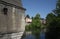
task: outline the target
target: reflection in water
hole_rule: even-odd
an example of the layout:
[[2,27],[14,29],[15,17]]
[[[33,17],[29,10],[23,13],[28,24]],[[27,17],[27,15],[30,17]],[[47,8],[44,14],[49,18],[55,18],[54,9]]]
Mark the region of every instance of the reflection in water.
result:
[[45,39],[45,32],[41,32],[40,34],[40,38],[43,39]]
[[35,39],[33,35],[28,35],[23,39]]
[[[25,36],[26,37],[22,39],[35,39],[35,36],[33,35],[29,35]],[[45,39],[45,32],[41,32],[40,34],[40,38],[43,39]]]

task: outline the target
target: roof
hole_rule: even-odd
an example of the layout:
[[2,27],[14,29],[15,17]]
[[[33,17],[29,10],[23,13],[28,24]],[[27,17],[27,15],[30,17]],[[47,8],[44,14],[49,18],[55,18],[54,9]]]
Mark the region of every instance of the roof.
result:
[[22,7],[22,5],[21,0],[1,0],[4,1],[8,3],[16,5]]
[[5,5],[16,7],[21,9],[26,10],[26,9],[22,7],[22,5],[21,0],[0,0],[0,4],[1,3]]

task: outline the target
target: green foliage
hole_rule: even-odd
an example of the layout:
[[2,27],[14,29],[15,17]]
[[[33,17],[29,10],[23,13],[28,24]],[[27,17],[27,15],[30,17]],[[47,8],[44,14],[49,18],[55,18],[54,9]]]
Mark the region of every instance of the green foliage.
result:
[[39,14],[35,14],[37,15],[32,19],[32,24],[31,22],[32,29],[31,27],[32,31],[34,31],[42,29],[41,28],[40,16]]
[[26,25],[25,30],[26,31],[31,31],[31,26],[30,25]]
[[[40,16],[41,15],[37,14],[36,15],[32,20],[31,26],[32,34],[34,34],[36,37],[36,39],[38,38],[40,34],[41,28]],[[38,36],[38,37],[37,38],[37,36]]]
[[54,14],[51,13],[47,15],[46,19],[47,21],[47,28],[48,32],[47,30],[46,35],[47,38],[45,39],[60,39],[60,0],[57,1],[56,9],[54,10]]
[[46,18],[47,27],[49,24],[50,23],[55,19],[56,19],[56,16],[52,13],[49,13]]
[[58,17],[60,17],[60,0],[58,0],[56,6],[56,10],[55,8],[54,12]]
[[[41,27],[40,16],[39,14],[36,14],[36,16],[32,18],[32,23],[30,25],[26,26],[26,30],[29,31],[31,31],[34,36],[35,34],[36,38],[37,39],[40,35]],[[38,36],[38,37],[37,38],[37,36]]]
[[60,18],[56,18],[56,19],[50,22],[47,28],[48,32],[47,30],[46,35],[47,38],[45,39],[60,39],[59,36],[60,38]]

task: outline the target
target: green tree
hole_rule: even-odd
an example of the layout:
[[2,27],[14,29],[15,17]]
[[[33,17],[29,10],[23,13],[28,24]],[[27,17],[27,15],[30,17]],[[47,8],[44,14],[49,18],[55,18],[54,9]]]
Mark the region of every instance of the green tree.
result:
[[41,28],[40,16],[41,15],[37,14],[36,15],[34,18],[33,16],[32,23],[30,24],[30,28],[32,32],[32,34],[36,36],[36,39],[39,39]]
[[53,13],[49,13],[46,18],[47,27],[54,19],[56,19],[56,17]]
[[58,0],[56,5],[56,9],[52,12],[54,12],[54,14],[51,14],[51,13],[47,15],[47,19],[46,17],[47,23],[47,30],[48,30],[46,34],[46,36],[47,38],[45,39],[60,39],[60,0]]
[[58,0],[56,5],[56,9],[52,11],[59,17],[60,17],[60,0]]
[[54,35],[55,37],[56,35],[54,34],[56,34],[54,30],[55,30],[55,26],[53,25],[55,25],[55,21],[56,17],[53,13],[49,13],[46,18],[46,22],[47,26],[46,24],[47,28],[46,37],[46,39],[55,39]]

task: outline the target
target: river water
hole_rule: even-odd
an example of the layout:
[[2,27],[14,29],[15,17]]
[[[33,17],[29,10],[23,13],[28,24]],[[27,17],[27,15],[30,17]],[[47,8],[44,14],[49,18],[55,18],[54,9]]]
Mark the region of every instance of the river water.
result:
[[[35,39],[34,35],[28,35],[23,38],[24,39]],[[45,32],[41,32],[40,35],[40,39],[45,39]]]

